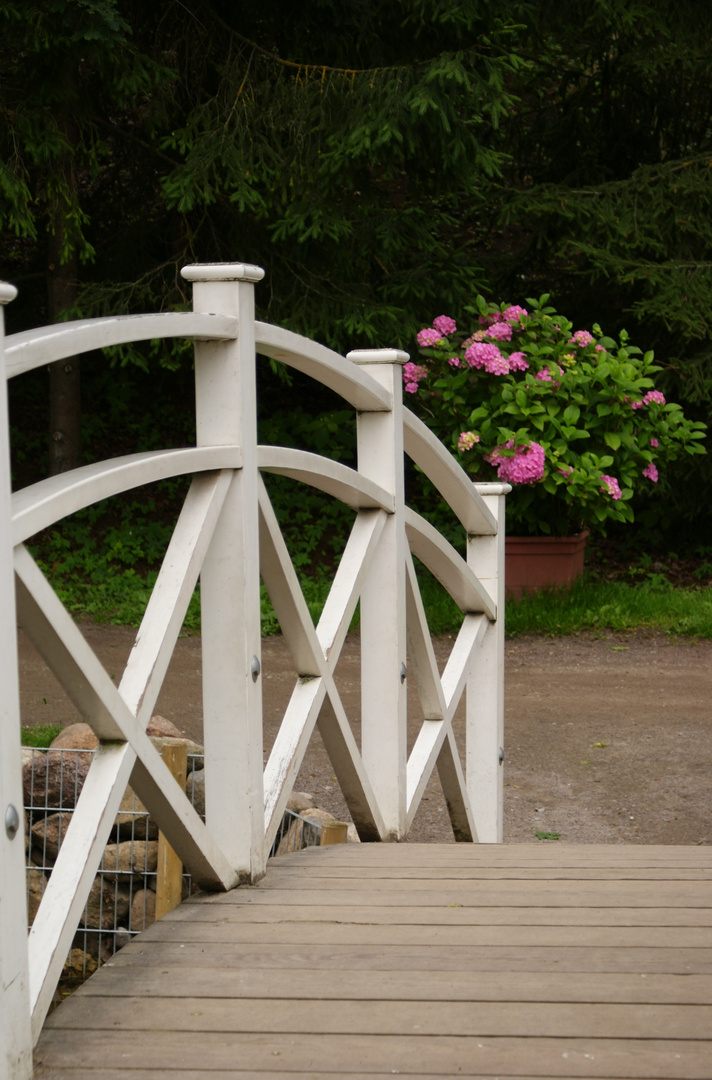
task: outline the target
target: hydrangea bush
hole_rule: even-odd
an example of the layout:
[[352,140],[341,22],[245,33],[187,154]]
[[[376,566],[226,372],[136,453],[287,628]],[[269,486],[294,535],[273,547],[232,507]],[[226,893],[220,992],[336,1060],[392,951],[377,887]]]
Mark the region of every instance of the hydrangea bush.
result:
[[508,500],[508,530],[529,535],[570,535],[592,526],[604,533],[607,520],[633,521],[632,498],[641,487],[658,483],[661,468],[681,454],[703,454],[706,425],[686,419],[680,406],[669,402],[654,385],[653,376],[660,368],[652,355],[630,344],[624,331],[617,342],[594,325],[591,331],[577,330],[548,303],[548,294],[537,300],[527,299],[527,306],[489,304],[479,295],[476,307],[466,309],[467,323],[460,329],[452,317],[441,315],[417,335],[421,363],[407,362],[403,374],[408,404],[459,457],[464,468],[476,481],[501,480],[514,485]]

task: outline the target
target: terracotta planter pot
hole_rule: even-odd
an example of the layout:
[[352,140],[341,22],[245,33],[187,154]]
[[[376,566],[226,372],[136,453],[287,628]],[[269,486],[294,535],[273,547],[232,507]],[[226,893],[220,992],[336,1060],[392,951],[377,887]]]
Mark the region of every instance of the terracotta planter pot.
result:
[[572,537],[505,537],[505,579],[507,596],[518,598],[525,593],[533,593],[547,587],[570,587],[583,572],[585,544],[590,531],[586,530]]

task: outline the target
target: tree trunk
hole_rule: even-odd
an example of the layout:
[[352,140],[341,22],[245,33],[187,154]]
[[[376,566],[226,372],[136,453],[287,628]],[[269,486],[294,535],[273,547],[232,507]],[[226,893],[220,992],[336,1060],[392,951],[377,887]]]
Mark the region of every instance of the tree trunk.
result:
[[[78,467],[82,463],[81,448],[81,418],[80,363],[79,357],[71,357],[49,365],[50,389],[49,472],[53,475]],[[56,220],[54,234],[48,237],[48,312],[50,321],[57,321],[59,314],[75,302],[77,290],[77,258],[74,252],[65,263],[60,261],[63,232],[63,223]]]

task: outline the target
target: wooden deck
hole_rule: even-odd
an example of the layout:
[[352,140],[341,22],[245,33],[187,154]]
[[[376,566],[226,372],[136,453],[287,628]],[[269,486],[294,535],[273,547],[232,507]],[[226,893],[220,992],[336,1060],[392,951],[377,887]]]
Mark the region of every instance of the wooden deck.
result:
[[37,1080],[166,1080],[184,1076],[196,1080],[252,1076],[270,1080],[304,1077],[457,1077],[712,1078],[712,849],[708,847],[565,846],[550,842],[524,846],[420,845],[354,845],[315,849],[273,860],[261,884],[187,902],[124,949],[49,1017],[36,1051]]

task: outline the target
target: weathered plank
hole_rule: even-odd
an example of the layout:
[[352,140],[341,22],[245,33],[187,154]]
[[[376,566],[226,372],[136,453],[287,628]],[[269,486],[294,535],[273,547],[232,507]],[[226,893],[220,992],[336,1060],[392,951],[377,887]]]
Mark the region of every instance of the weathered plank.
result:
[[312,905],[305,907],[292,906],[285,897],[283,905],[272,903],[268,905],[242,904],[234,906],[223,905],[218,913],[210,904],[203,905],[183,904],[163,918],[164,923],[175,921],[197,924],[204,921],[219,924],[234,922],[247,923],[267,922],[273,925],[283,922],[296,923],[336,920],[341,923],[370,923],[376,925],[410,924],[451,926],[462,925],[584,925],[712,926],[712,908],[601,908],[505,907],[484,906],[390,907],[373,906],[366,908],[343,903],[335,913],[333,906]]
[[619,948],[651,947],[665,949],[695,948],[712,950],[712,927],[644,927],[578,926],[571,927],[511,926],[480,926],[400,925],[346,924],[339,919],[295,925],[289,922],[252,924],[224,923],[158,924],[151,940],[155,942],[212,943],[229,948],[242,945],[275,944],[290,945],[297,939],[301,945],[394,946],[422,946],[426,940],[428,950],[445,946],[468,948],[475,946],[550,947],[596,947]]
[[423,970],[460,971],[475,967],[482,971],[498,971],[643,972],[662,972],[712,974],[712,949],[529,947],[486,946],[478,947],[440,946],[429,949],[426,945],[396,946],[303,945],[298,940],[289,945],[224,946],[212,943],[168,943],[145,941],[137,948],[130,947],[115,956],[113,964],[139,967],[157,965],[169,966],[176,962],[219,968],[243,966],[281,968],[290,974],[305,967],[339,970]]
[[[471,1036],[607,1038],[647,1039],[653,1031],[657,1039],[704,1040],[712,1030],[712,1005],[678,1005],[558,1003],[555,1009],[548,1003],[510,1001],[504,1009],[499,1002],[390,1002],[387,1009],[381,1009],[378,1001],[353,1001],[347,997],[318,1001],[318,1030],[325,1034]],[[280,1028],[285,1032],[307,1034],[315,1030],[314,1002],[297,998],[239,1000],[211,997],[208,1008],[201,997],[184,997],[178,1010],[174,998],[157,997],[147,1010],[145,1000],[130,998],[121,1004],[121,1025],[135,1033],[153,1030],[238,1033],[273,1031],[276,1013],[281,1015]],[[73,1009],[55,1013],[46,1023],[46,1029],[90,1031],[111,1029],[116,1019],[116,999],[84,996],[75,1003]],[[378,990],[378,980],[373,979],[374,992]],[[348,991],[347,979],[341,991]]]
[[285,1073],[307,1072],[326,1065],[333,1076],[364,1072],[398,1073],[409,1072],[433,1077],[442,1075],[544,1077],[585,1077],[709,1080],[710,1049],[684,1040],[648,1040],[586,1039],[476,1038],[432,1036],[367,1036],[284,1033],[205,1033],[199,1038],[192,1032],[154,1030],[127,1038],[121,1030],[104,1031],[100,1039],[78,1039],[75,1030],[47,1030],[36,1058],[40,1064],[52,1056],[51,1064],[81,1069],[94,1062],[105,1069],[120,1061],[124,1069],[164,1067],[169,1059],[176,1074],[215,1069],[249,1072],[257,1075],[278,1065]]
[[38,1045],[38,1080],[118,1080],[116,1069],[133,1080],[257,1076],[262,1080],[283,1080],[301,1073],[313,1078],[472,1077],[706,1080],[712,1075],[712,934],[708,874],[711,853],[692,849],[655,849],[651,866],[649,851],[612,849],[608,865],[600,846],[595,853],[596,868],[582,847],[546,856],[547,864],[537,864],[538,847],[510,850],[456,846],[417,849],[414,845],[353,845],[293,855],[270,866],[265,882],[227,894],[198,897],[146,931],[52,1014]]
[[333,906],[294,906],[285,897],[284,904],[257,905],[253,904],[223,905],[218,913],[211,904],[196,905],[186,902],[163,918],[163,924],[189,921],[193,926],[205,921],[216,925],[258,923],[273,925],[285,922],[293,924],[334,921],[344,924],[401,925],[479,926],[483,925],[516,926],[578,925],[593,926],[712,926],[712,908],[617,908],[496,907],[492,906],[385,907],[373,906],[366,908],[342,903],[336,912]]
[[547,906],[552,907],[642,907],[676,906],[707,909],[709,905],[710,886],[705,883],[676,882],[650,883],[650,888],[643,890],[635,883],[618,882],[614,891],[597,882],[538,883],[514,882],[489,883],[473,881],[438,885],[437,881],[409,883],[408,890],[389,887],[382,881],[358,889],[353,882],[330,881],[326,884],[301,880],[293,888],[262,888],[258,899],[253,892],[240,891],[233,900],[233,894],[217,896],[213,902],[216,907],[228,904],[284,905],[286,901],[295,906],[329,905],[339,906],[347,899],[350,905],[367,906],[374,902],[373,897],[377,893],[377,906],[400,906],[406,896],[409,906],[446,907],[451,905],[466,906],[494,906],[499,902],[509,907]]
[[[476,969],[464,971],[378,971],[378,992],[380,1001],[491,1001],[592,1002],[640,1004],[709,1004],[712,1000],[712,975],[691,975],[587,972],[585,980],[574,979],[566,972],[483,972]],[[100,974],[89,980],[75,992],[75,997],[183,998],[194,995],[204,998],[280,998],[284,996],[285,980],[282,971],[263,968],[223,968],[218,981],[214,968],[171,964],[169,980],[163,967],[118,966],[107,979]],[[329,1000],[344,994],[345,973],[301,968],[297,983],[291,986],[291,997]],[[348,993],[352,1001],[369,1000],[373,997],[374,984],[371,972],[351,969],[348,973]]]

